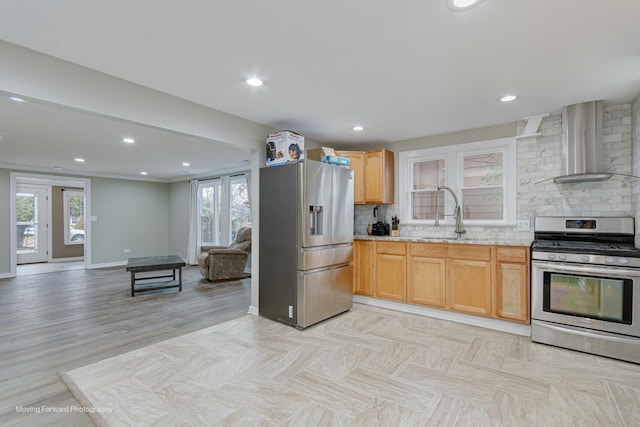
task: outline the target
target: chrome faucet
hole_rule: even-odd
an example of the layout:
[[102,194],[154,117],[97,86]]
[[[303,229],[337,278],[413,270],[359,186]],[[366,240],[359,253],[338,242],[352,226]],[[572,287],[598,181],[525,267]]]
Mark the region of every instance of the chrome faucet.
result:
[[[454,199],[455,204],[454,213],[453,215],[455,219],[455,228],[456,238],[458,238],[467,231],[463,229],[463,225],[462,210],[459,204],[457,196],[451,188],[447,186],[439,186],[436,191],[446,190],[450,192]],[[437,223],[437,217],[436,220]]]

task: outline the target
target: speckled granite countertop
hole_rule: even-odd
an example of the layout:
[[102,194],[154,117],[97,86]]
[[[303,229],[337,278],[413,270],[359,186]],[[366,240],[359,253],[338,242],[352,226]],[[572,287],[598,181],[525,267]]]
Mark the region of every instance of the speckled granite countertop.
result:
[[354,240],[365,240],[388,241],[408,242],[447,243],[466,244],[489,245],[518,246],[530,246],[532,242],[531,240],[512,240],[506,241],[495,238],[491,238],[487,239],[483,238],[468,237],[462,237],[461,239],[441,237],[419,237],[403,236],[397,237],[365,235],[354,235]]

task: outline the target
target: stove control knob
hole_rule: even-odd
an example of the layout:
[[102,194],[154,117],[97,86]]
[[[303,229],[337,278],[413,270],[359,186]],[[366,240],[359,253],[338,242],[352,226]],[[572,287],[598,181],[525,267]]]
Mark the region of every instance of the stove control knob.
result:
[[590,261],[590,257],[585,255],[586,256],[582,256],[582,259],[581,257],[582,262],[588,262]]
[[606,259],[605,257],[605,262],[609,264],[611,264],[615,263],[615,258],[611,257],[607,257]]
[[567,259],[567,256],[565,255],[559,255],[558,259],[563,261]]
[[553,260],[557,257],[556,256],[555,254],[549,254],[548,257],[548,259]]
[[618,260],[619,264],[624,265],[628,264],[628,259],[624,258],[619,258]]

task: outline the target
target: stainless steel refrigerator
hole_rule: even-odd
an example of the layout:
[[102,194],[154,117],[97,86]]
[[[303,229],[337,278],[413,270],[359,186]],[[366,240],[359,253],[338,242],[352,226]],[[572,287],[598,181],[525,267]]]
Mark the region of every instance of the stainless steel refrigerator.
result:
[[311,160],[304,160],[299,162],[260,170],[259,284],[259,314],[264,316],[302,329],[352,308],[353,254],[353,174],[351,170]]

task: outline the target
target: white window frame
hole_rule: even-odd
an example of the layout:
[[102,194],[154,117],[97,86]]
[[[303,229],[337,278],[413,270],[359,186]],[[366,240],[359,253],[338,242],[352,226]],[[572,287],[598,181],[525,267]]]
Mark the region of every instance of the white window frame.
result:
[[[399,213],[401,222],[410,225],[434,225],[434,219],[422,220],[416,220],[412,219],[413,167],[413,163],[445,158],[445,185],[452,188],[460,200],[461,205],[464,206],[462,191],[463,177],[463,160],[465,156],[503,152],[503,181],[504,187],[503,208],[504,216],[502,220],[468,220],[463,218],[465,225],[488,226],[515,226],[516,220],[517,167],[516,154],[516,141],[514,137],[445,146],[404,152],[399,152]],[[450,194],[445,194],[445,219],[439,219],[441,225],[454,225],[453,213],[454,203]]]
[[70,231],[69,204],[69,196],[81,196],[84,198],[83,221],[85,225],[85,239],[86,237],[86,204],[87,202],[84,190],[69,190],[65,189],[63,192],[63,198],[64,220],[65,227],[64,228],[64,245],[82,245],[85,243],[84,240],[72,241],[70,239]]
[[[197,238],[197,246],[210,245],[220,245],[225,246],[232,243],[231,193],[231,185],[235,182],[242,181],[247,182],[247,173],[242,173],[231,175],[224,175],[219,177],[198,181],[197,207],[198,215]],[[203,242],[202,237],[202,219],[201,215],[202,209],[202,198],[201,196],[203,187],[218,187],[217,193],[219,193],[214,202],[214,220],[215,226],[214,233],[219,237],[219,241],[211,242]],[[249,191],[247,185],[247,192]]]
[[[221,178],[215,178],[213,179],[203,180],[198,182],[198,195],[197,199],[198,207],[198,218],[197,237],[198,247],[205,245],[221,245],[222,241],[207,242],[203,241],[202,230],[202,198],[201,196],[203,187],[222,187],[222,182]],[[214,232],[218,237],[221,231],[217,229],[221,223],[219,216],[221,211],[220,207],[221,201],[221,196],[222,192],[216,190],[217,197],[215,197],[213,210],[214,216]]]

